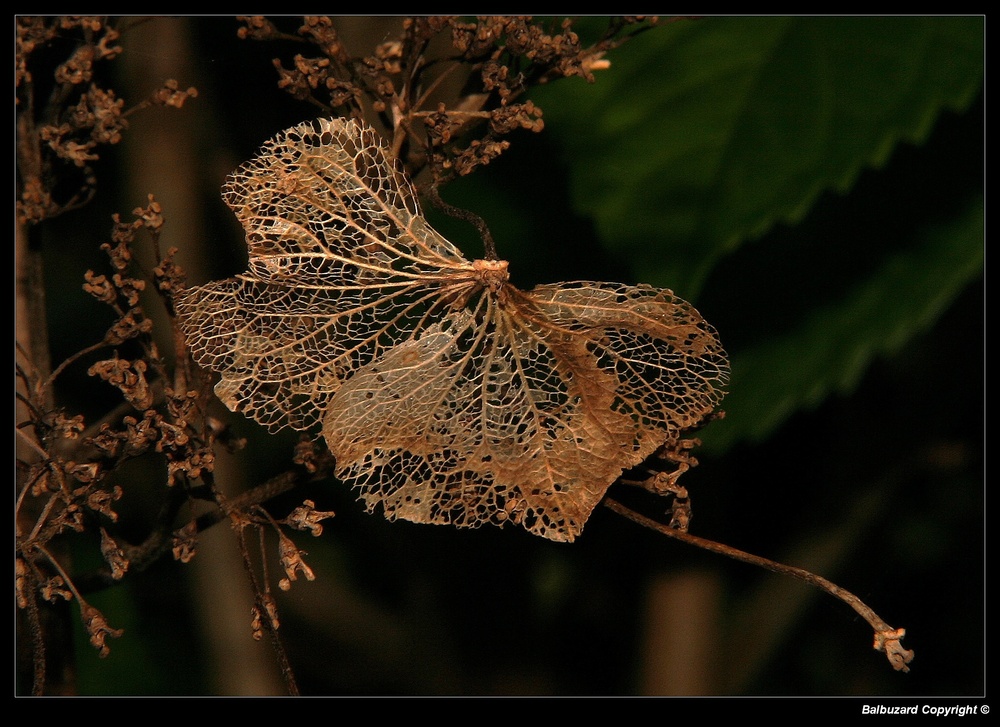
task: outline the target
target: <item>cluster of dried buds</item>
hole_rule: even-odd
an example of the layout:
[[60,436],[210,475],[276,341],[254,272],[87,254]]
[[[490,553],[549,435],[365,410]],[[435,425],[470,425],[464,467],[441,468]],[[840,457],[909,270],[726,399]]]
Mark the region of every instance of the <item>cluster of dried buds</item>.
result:
[[530,86],[574,75],[593,82],[594,72],[609,67],[604,54],[637,33],[656,24],[656,18],[621,17],[611,20],[605,32],[593,42],[583,42],[570,19],[555,21],[522,16],[483,16],[470,19],[446,16],[400,18],[396,37],[385,37],[365,54],[352,54],[349,49],[354,28],[342,29],[332,17],[304,17],[294,33],[283,31],[267,17],[240,17],[239,37],[261,41],[305,41],[315,49],[312,53],[295,53],[290,62],[274,58],[280,86],[296,98],[307,101],[331,113],[364,116],[373,124],[381,122],[412,179],[419,179],[421,170],[429,169],[434,184],[469,173],[490,162],[509,148],[508,135],[517,130],[542,131],[542,110],[530,101],[517,101]]
[[[164,223],[160,205],[151,195],[147,207],[135,209],[129,222],[116,215],[110,242],[102,246],[109,259],[110,273],[85,272],[83,290],[112,309],[116,316],[101,341],[69,358],[48,377],[43,377],[26,361],[18,367],[23,418],[18,427],[23,456],[17,457],[21,484],[17,500],[16,587],[18,605],[26,611],[37,615],[36,601],[76,600],[89,639],[102,656],[109,654],[108,638],[122,636],[83,595],[91,588],[119,581],[137,564],[143,566],[167,551],[177,560],[188,563],[195,554],[199,529],[197,520],[178,525],[173,522],[182,502],[210,498],[231,521],[258,527],[275,527],[278,555],[286,574],[277,585],[286,591],[299,574],[312,581],[314,574],[303,558],[304,554],[280,528],[285,527],[320,535],[323,521],[334,513],[319,511],[308,499],[282,520],[273,519],[252,496],[244,503],[214,498],[211,486],[216,444],[235,450],[244,444],[219,421],[205,414],[208,389],[195,379],[190,387],[186,376],[169,370],[152,339],[153,321],[147,312],[147,281],[134,275],[134,247],[139,234],[149,235],[159,260],[151,279],[169,310],[173,294],[184,287],[184,272],[174,261],[175,249],[159,256],[159,236]],[[165,459],[169,522],[157,523],[146,541],[135,546],[118,535],[120,516],[115,508],[128,494],[129,486],[115,473],[123,464],[140,456]],[[111,353],[88,366],[87,373],[117,389],[124,402],[100,421],[88,424],[83,415],[70,415],[50,404],[53,383],[67,366],[98,350]],[[58,536],[91,532],[105,564],[97,573],[71,575],[61,561]],[[302,469],[319,474],[328,470],[322,454],[301,452]]]

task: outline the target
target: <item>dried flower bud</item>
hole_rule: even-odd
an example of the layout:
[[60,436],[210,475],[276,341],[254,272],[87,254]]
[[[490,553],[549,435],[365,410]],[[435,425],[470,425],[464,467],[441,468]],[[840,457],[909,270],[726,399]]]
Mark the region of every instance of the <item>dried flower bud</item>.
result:
[[75,85],[90,81],[92,77],[95,51],[94,46],[86,44],[78,47],[71,57],[57,68],[55,72],[55,78],[57,82]]
[[196,554],[197,536],[197,524],[193,521],[187,524],[173,533],[172,542],[172,554],[174,559],[187,564]]
[[313,536],[317,536],[321,535],[323,529],[321,523],[322,520],[334,517],[335,513],[331,511],[324,512],[315,510],[315,503],[310,500],[304,500],[303,505],[296,508],[291,513],[283,522],[293,528],[304,531],[309,530]]
[[[132,309],[120,318],[108,331],[105,335],[105,342],[109,345],[118,345],[138,336],[148,334],[152,329],[152,321],[142,316],[141,309]],[[137,320],[137,312],[139,317]]]
[[116,485],[110,491],[101,489],[94,490],[88,497],[86,504],[92,510],[108,517],[112,522],[116,522],[118,518],[118,514],[111,509],[111,505],[122,497],[123,492],[121,487]]
[[[266,616],[269,620],[270,625],[273,630],[277,630],[280,625],[278,617],[277,608],[272,596],[268,593],[264,593],[262,596],[265,602]],[[255,604],[251,609],[252,622],[251,623],[252,635],[255,640],[260,640],[263,636],[263,615]]]
[[132,259],[132,254],[129,246],[133,242],[137,223],[122,223],[116,219],[116,223],[112,230],[112,238],[114,245],[106,243],[101,245],[101,249],[107,253],[113,266],[120,271],[128,267]]
[[304,467],[309,473],[315,473],[318,469],[316,447],[316,443],[309,439],[308,437],[302,436],[296,444],[294,448],[293,459],[294,463]]
[[113,431],[108,423],[101,424],[98,434],[89,439],[89,443],[98,449],[101,453],[107,457],[112,458],[116,456],[125,437],[123,433]]
[[197,479],[201,477],[204,471],[211,472],[214,468],[214,452],[209,448],[205,447],[182,452],[182,457],[168,457],[168,486],[173,486],[176,482],[177,475],[182,473],[191,479]]
[[280,34],[275,26],[268,20],[262,16],[237,16],[237,20],[245,24],[245,27],[240,27],[237,31],[237,36],[241,39],[249,39],[262,41],[280,37]]
[[102,555],[111,568],[111,575],[114,580],[120,580],[128,570],[129,562],[124,552],[113,538],[108,534],[104,528],[101,528],[101,541],[100,548]]
[[49,191],[44,185],[39,177],[31,176],[24,180],[22,194],[17,206],[17,213],[19,221],[30,224],[35,224],[58,213],[59,207],[53,200]]
[[67,439],[76,439],[85,428],[85,420],[83,415],[76,415],[72,417],[67,417],[63,411],[57,411],[54,416],[51,425],[54,433],[58,436]]
[[152,97],[152,102],[155,104],[181,108],[187,99],[197,97],[198,93],[196,88],[190,87],[185,90],[180,90],[178,81],[174,79],[168,79],[164,84]]
[[143,360],[130,361],[118,358],[117,353],[114,358],[97,362],[88,369],[88,374],[92,376],[98,376],[120,390],[130,404],[139,410],[146,410],[152,405],[154,396],[144,375],[148,364]]
[[885,653],[890,663],[896,671],[909,672],[908,663],[914,658],[914,652],[903,648],[900,640],[907,634],[904,628],[876,632],[873,645],[874,649]]
[[103,302],[111,304],[115,302],[116,298],[116,293],[114,288],[108,279],[103,275],[95,275],[91,269],[85,272],[85,280],[87,281],[83,286],[83,290]]
[[126,301],[130,307],[135,308],[139,306],[140,299],[139,295],[145,288],[145,281],[140,279],[124,277],[118,273],[112,274],[112,282]]
[[123,417],[122,421],[126,427],[123,439],[129,454],[138,454],[147,450],[158,438],[158,431],[155,420],[158,415],[153,410],[147,410],[144,414],[143,419],[139,420],[129,416]]
[[260,641],[264,635],[260,611],[256,606],[251,606],[251,626],[252,638],[257,641]]
[[141,220],[142,225],[151,231],[158,232],[165,222],[162,216],[162,206],[155,199],[154,195],[148,194],[148,205],[144,208],[138,207],[133,210],[133,215],[138,218],[137,222]]
[[86,630],[90,638],[91,645],[98,649],[101,658],[105,658],[110,654],[110,649],[106,643],[107,637],[120,638],[125,630],[111,628],[102,613],[92,606],[84,602],[81,606],[81,615]]
[[61,576],[56,575],[50,578],[41,586],[40,591],[43,598],[48,601],[55,602],[60,598],[67,601],[72,600],[72,593],[64,587],[65,583]]
[[154,277],[160,290],[166,292],[172,292],[184,289],[185,274],[182,268],[174,262],[174,258],[178,251],[177,247],[172,247],[167,251],[167,255],[153,271]]
[[[300,571],[305,578],[310,581],[315,579],[314,573],[304,561],[302,557],[307,553],[298,549],[290,538],[279,532],[279,547],[280,561],[290,581],[297,581],[297,572]],[[283,591],[288,589],[283,587]]]

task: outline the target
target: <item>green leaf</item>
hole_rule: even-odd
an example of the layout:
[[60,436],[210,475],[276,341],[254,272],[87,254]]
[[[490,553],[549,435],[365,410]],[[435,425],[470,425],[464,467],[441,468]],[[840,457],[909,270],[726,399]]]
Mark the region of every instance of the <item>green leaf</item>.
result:
[[842,301],[812,311],[795,330],[768,339],[733,356],[730,392],[723,404],[727,416],[701,433],[705,451],[719,453],[739,440],[762,441],[792,412],[818,404],[830,393],[851,391],[873,357],[891,355],[905,342],[935,321],[960,291],[982,273],[984,257],[983,199],[979,199],[949,224],[927,230],[913,246],[888,258],[885,264],[847,294]]
[[793,223],[802,218],[822,190],[848,190],[862,169],[882,165],[899,141],[921,142],[942,110],[964,108],[981,88],[983,72],[983,19],[979,17],[722,17],[675,22],[639,36],[610,54],[611,69],[599,72],[596,84],[585,88],[574,82],[560,82],[533,92],[532,97],[544,110],[548,131],[565,145],[577,210],[592,216],[606,245],[631,262],[638,278],[694,298],[718,258],[780,222]]

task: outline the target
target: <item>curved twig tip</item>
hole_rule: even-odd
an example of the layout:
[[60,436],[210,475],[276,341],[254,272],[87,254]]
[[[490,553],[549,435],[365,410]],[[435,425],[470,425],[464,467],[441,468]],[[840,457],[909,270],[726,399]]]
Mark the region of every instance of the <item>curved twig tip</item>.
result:
[[905,672],[909,671],[908,665],[915,655],[913,650],[904,649],[900,643],[906,632],[904,628],[890,629],[875,632],[873,648],[878,651],[884,652],[895,670]]

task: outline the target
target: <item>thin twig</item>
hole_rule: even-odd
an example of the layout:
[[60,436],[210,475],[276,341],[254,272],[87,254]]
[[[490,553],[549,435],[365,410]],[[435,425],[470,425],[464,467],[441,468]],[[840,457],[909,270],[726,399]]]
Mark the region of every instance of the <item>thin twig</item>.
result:
[[828,593],[846,603],[868,622],[875,632],[874,649],[885,653],[894,669],[905,672],[909,671],[907,664],[913,659],[914,651],[903,649],[900,642],[905,634],[905,629],[894,629],[854,594],[826,579],[801,568],[790,566],[676,529],[653,520],[630,509],[614,500],[607,498],[603,503],[612,511],[646,528],[693,546],[803,581]]
[[107,346],[106,342],[102,340],[86,347],[69,356],[60,363],[51,373],[43,385],[43,390],[49,388],[63,371],[70,365],[84,356]]
[[476,227],[482,239],[484,246],[484,259],[496,262],[498,258],[494,241],[485,220],[470,211],[452,205],[446,202],[441,198],[436,183],[428,189],[429,197],[433,203],[448,215],[465,221]]
[[[130,565],[130,572],[140,572],[158,561],[159,557],[169,551],[173,545],[173,534],[182,528],[173,527],[172,523],[184,502],[183,492],[177,488],[164,504],[156,520],[157,524],[143,542],[125,549]],[[225,508],[220,507],[193,518],[196,533],[200,533],[228,518],[228,513],[238,509],[247,509],[265,502],[293,488],[299,481],[299,475],[294,470],[275,476],[262,484],[235,497],[224,500]],[[88,593],[119,584],[112,576],[110,568],[103,566],[90,573],[77,577],[78,587],[81,592]]]

